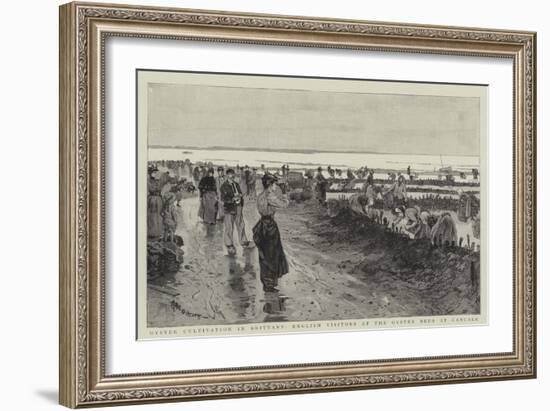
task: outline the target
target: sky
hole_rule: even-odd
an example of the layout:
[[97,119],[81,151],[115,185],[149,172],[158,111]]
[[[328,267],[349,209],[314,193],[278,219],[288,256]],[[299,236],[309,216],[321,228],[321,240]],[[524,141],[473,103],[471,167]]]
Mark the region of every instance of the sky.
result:
[[442,155],[479,155],[480,135],[480,107],[478,97],[423,96],[278,89],[268,89],[177,84],[149,84],[148,101],[148,144],[158,146],[253,148],[259,150],[300,150],[345,151]]

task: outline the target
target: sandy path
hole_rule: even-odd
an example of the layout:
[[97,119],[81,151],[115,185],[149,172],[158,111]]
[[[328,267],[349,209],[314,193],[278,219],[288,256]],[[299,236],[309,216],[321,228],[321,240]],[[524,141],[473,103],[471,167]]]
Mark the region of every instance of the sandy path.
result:
[[[369,227],[364,226],[364,234],[351,233],[364,223],[351,220],[337,229],[326,215],[326,209],[316,209],[316,203],[294,204],[276,215],[286,256],[289,263],[289,273],[281,278],[277,293],[264,293],[260,282],[257,249],[244,250],[237,244],[237,255],[229,258],[223,244],[223,225],[207,226],[200,222],[197,215],[199,202],[197,197],[183,199],[179,217],[178,232],[184,239],[185,263],[176,274],[158,278],[148,290],[148,321],[150,326],[164,326],[215,325],[277,321],[311,321],[474,313],[478,310],[478,289],[470,285],[469,257],[421,246],[388,233],[377,239]],[[253,201],[245,201],[244,214],[248,239],[252,239],[252,228],[259,218]],[[399,262],[403,253],[415,256],[405,267],[426,262],[443,261],[443,269],[431,267],[403,269]],[[391,239],[393,243],[385,243],[382,238]],[[169,288],[170,294],[161,291]]]
[[[277,215],[283,243],[289,264],[289,273],[280,280],[279,293],[264,293],[259,278],[257,249],[243,250],[237,245],[237,255],[229,258],[223,245],[223,225],[207,226],[201,223],[197,217],[198,197],[183,200],[177,232],[184,238],[185,263],[177,274],[155,280],[155,285],[175,290],[180,294],[175,297],[151,288],[148,292],[148,320],[150,326],[175,326],[276,321],[320,320],[366,318],[383,314],[385,303],[382,298],[369,290],[365,283],[348,274],[341,262],[346,260],[346,253],[339,250],[337,259],[331,258],[317,249],[318,238],[310,234],[308,219],[291,206]],[[244,212],[247,236],[252,239],[251,231],[258,218],[254,202],[246,201]]]

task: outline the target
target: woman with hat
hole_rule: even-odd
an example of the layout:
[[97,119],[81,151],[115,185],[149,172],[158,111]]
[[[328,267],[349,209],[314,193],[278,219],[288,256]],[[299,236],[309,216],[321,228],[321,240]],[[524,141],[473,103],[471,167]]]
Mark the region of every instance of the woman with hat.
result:
[[257,205],[260,219],[253,229],[253,239],[258,249],[260,270],[260,277],[264,291],[269,292],[277,291],[276,287],[278,283],[278,279],[288,272],[288,265],[281,242],[278,226],[274,218],[275,213],[277,208],[286,208],[289,203],[288,197],[284,194],[276,183],[277,177],[270,174],[265,174],[262,178],[262,183],[264,190],[259,195],[257,199]]
[[200,198],[199,217],[207,224],[216,224],[217,208],[217,188],[216,181],[214,177],[214,168],[209,168],[206,176],[201,179],[199,183]]
[[147,236],[151,239],[159,239],[163,237],[164,233],[164,229],[162,213],[163,209],[163,201],[161,195],[161,189],[164,183],[163,175],[161,175],[156,165],[149,165],[148,170],[148,176],[147,185],[148,189],[147,206]]

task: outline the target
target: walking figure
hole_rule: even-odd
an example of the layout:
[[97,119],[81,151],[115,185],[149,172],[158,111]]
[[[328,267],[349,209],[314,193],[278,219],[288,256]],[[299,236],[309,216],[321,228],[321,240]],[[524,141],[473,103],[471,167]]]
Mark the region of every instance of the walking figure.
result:
[[286,208],[289,203],[288,197],[284,194],[276,183],[278,178],[270,174],[267,174],[262,177],[262,184],[264,189],[258,197],[257,202],[258,211],[260,215],[260,219],[253,229],[253,238],[258,250],[260,270],[260,278],[265,292],[276,292],[279,278],[288,272],[288,263],[285,256],[280,237],[279,229],[274,217],[277,208]]
[[216,223],[217,207],[217,190],[216,181],[214,177],[214,171],[211,167],[207,172],[207,175],[201,179],[199,183],[200,201],[200,205],[198,214],[204,223],[212,225]]
[[235,173],[233,169],[226,170],[226,180],[222,185],[220,191],[224,209],[224,242],[230,255],[234,255],[236,251],[233,241],[233,233],[235,226],[238,236],[239,242],[243,248],[248,248],[253,247],[246,237],[245,229],[245,225],[243,217],[243,205],[244,207],[243,194],[240,185],[235,182]]

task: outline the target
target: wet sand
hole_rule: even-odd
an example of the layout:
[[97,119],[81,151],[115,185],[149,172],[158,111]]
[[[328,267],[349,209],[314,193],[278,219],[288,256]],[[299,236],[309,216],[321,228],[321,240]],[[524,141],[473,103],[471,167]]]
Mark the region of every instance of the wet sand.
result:
[[[349,218],[343,222],[326,216],[326,210],[315,203],[292,203],[289,208],[278,212],[276,216],[289,266],[289,273],[280,279],[277,293],[264,293],[259,278],[258,254],[256,249],[243,250],[236,241],[237,256],[229,257],[223,243],[223,223],[212,226],[202,224],[197,215],[199,201],[197,197],[182,199],[177,232],[184,240],[185,261],[179,272],[152,280],[148,289],[148,326],[161,327],[295,321],[332,320],[454,314],[475,314],[479,312],[479,291],[470,270],[471,262],[477,258],[460,249],[451,252],[434,249],[429,244],[409,241],[376,227]],[[244,213],[247,237],[252,240],[252,228],[259,218],[253,199],[245,202]],[[417,264],[429,260],[431,264]]]

